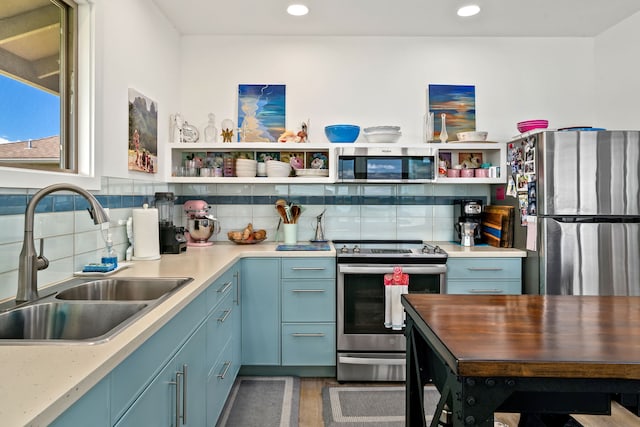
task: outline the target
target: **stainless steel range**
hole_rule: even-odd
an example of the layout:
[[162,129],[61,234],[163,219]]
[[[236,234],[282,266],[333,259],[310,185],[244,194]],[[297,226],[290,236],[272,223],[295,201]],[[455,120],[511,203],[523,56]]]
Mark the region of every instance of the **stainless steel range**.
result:
[[402,330],[394,330],[385,325],[385,296],[384,275],[393,272],[395,266],[401,267],[403,272],[409,275],[409,293],[441,293],[445,286],[447,253],[438,247],[419,240],[364,240],[358,241],[334,240],[337,256],[337,381],[403,381],[405,377],[405,338]]

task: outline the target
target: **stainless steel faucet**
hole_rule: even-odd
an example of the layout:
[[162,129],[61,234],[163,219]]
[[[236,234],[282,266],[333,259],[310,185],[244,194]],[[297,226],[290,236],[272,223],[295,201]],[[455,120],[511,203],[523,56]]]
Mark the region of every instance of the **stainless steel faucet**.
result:
[[33,234],[35,210],[37,205],[43,197],[51,193],[58,191],[72,191],[84,197],[88,202],[91,207],[87,209],[95,225],[110,221],[107,213],[94,196],[85,190],[77,186],[70,184],[55,184],[44,188],[35,193],[27,206],[25,216],[24,240],[19,260],[19,269],[18,286],[16,300],[17,303],[32,301],[38,298],[37,279],[37,271],[48,268],[49,263],[43,254],[43,238],[40,242],[40,255],[36,254]]

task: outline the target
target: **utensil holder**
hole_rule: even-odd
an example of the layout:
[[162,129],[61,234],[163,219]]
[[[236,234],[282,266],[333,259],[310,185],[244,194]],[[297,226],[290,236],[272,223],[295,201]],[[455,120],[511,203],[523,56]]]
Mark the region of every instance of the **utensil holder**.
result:
[[291,245],[295,245],[297,242],[297,224],[283,224],[284,232],[284,244]]

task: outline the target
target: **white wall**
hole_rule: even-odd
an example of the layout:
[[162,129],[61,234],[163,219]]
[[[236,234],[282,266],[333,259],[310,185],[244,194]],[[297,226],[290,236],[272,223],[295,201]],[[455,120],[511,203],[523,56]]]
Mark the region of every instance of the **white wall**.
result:
[[517,134],[516,123],[522,120],[542,118],[549,119],[551,128],[594,122],[595,114],[593,38],[444,38],[366,37],[258,37],[184,36],[181,41],[180,108],[187,120],[202,127],[209,111],[215,113],[218,125],[225,118],[237,119],[237,84],[287,84],[287,127],[296,128],[301,120],[311,119],[310,139],[315,142],[326,141],[323,131],[325,124],[352,123],[363,126],[395,124],[403,127],[403,142],[418,141],[422,134],[422,118],[426,111],[428,84],[470,84],[476,86],[477,129],[489,131],[491,140],[506,140]]
[[[98,138],[104,175],[163,181],[167,175],[168,164],[163,148],[168,135],[168,117],[177,107],[179,74],[180,36],[150,0],[100,0],[99,11],[100,65],[97,69],[101,90],[97,100]],[[128,88],[134,89],[158,103],[158,152],[161,157],[158,174],[151,174],[128,171],[127,160],[128,134]]]
[[640,58],[637,53],[637,46],[640,41],[640,13],[637,13],[595,38],[595,55],[596,97],[597,115],[599,126],[611,129],[640,129],[640,110],[638,106],[638,98],[640,94]]

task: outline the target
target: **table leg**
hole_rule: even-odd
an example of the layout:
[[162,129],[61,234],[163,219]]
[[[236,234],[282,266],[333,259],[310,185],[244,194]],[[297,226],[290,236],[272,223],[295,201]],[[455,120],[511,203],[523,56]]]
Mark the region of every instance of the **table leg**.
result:
[[[422,371],[420,365],[420,358],[417,353],[414,323],[410,317],[407,316],[405,334],[407,338],[406,353],[406,397],[405,402],[406,408],[405,412],[406,416],[406,425],[418,427],[426,427],[424,407],[424,387]],[[435,413],[433,418],[436,419]]]

